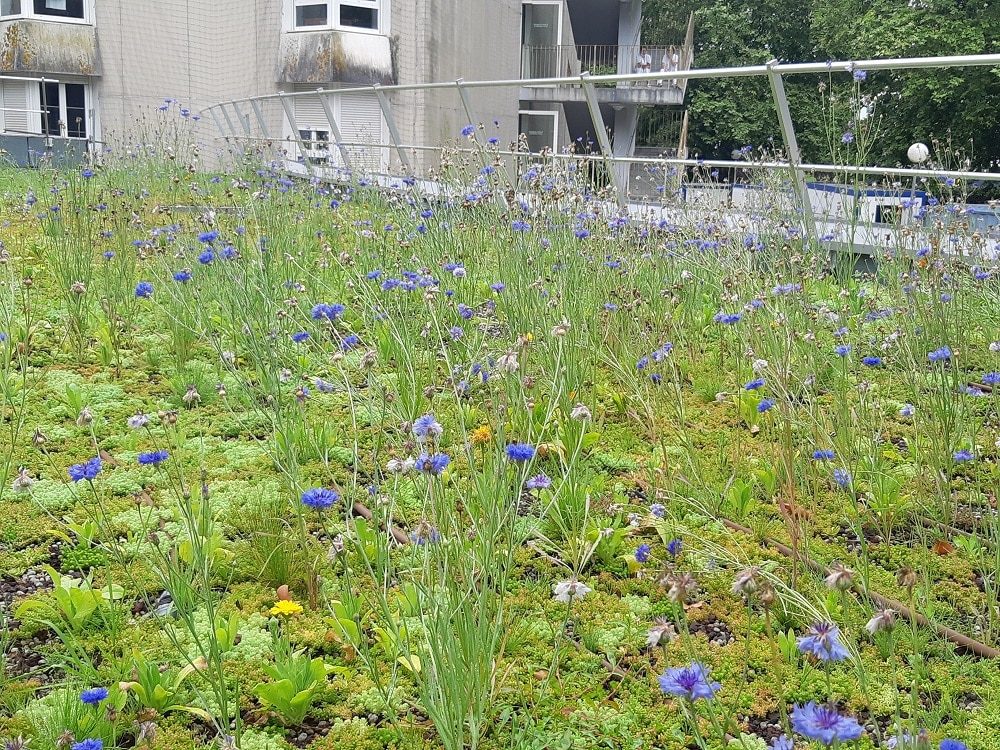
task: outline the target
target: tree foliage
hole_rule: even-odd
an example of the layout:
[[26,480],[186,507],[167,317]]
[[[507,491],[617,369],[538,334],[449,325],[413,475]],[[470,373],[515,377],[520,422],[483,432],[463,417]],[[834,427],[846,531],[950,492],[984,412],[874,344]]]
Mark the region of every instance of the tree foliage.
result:
[[[695,18],[695,66],[702,68],[762,64],[772,59],[793,62],[981,54],[997,51],[1000,34],[1000,1],[991,0],[762,0],[753,3],[734,0],[645,0],[643,38],[652,43],[670,43],[682,37],[690,12]],[[863,90],[873,97],[881,134],[870,155],[871,161],[886,164],[904,163],[906,148],[915,141],[938,142],[970,160],[970,166],[985,169],[1000,163],[1000,67],[979,67],[942,70],[871,71]],[[706,157],[728,157],[733,149],[781,142],[767,80],[757,78],[692,81],[688,88],[689,149]],[[850,81],[846,74],[787,76],[785,85],[803,156],[808,162],[829,160],[829,137],[822,110],[820,84],[831,90]],[[949,149],[937,148],[939,158]]]

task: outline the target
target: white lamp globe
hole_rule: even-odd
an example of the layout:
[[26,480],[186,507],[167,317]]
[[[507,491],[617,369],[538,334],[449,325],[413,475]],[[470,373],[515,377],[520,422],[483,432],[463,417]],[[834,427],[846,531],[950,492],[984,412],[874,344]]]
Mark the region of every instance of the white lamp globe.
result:
[[929,157],[929,149],[924,143],[916,142],[909,147],[907,151],[907,156],[910,162],[916,164],[920,164],[926,161]]

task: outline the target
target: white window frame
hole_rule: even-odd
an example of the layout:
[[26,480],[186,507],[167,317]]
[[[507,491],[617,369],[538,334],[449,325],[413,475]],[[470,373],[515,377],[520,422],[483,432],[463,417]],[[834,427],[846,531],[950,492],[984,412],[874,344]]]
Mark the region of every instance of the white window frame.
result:
[[81,25],[93,25],[95,13],[94,0],[83,0],[84,17],[82,19],[36,13],[34,9],[34,0],[21,0],[21,12],[14,14],[0,15],[0,21],[17,20],[32,20],[56,23],[61,23]]
[[557,17],[557,40],[556,45],[561,47],[564,43],[563,38],[563,17],[565,12],[562,6],[564,5],[563,0],[522,0],[521,7],[523,15],[524,5],[552,5],[560,7],[560,11]]
[[518,129],[520,132],[520,119],[521,115],[544,115],[553,117],[553,141],[551,145],[553,155],[559,154],[558,140],[559,142],[559,110],[544,110],[518,109]]
[[[388,35],[390,31],[390,25],[389,21],[391,0],[285,0],[286,18],[285,30],[289,32],[301,33],[336,30],[368,34]],[[377,14],[377,27],[373,29],[346,25],[340,25],[340,5],[352,5],[364,7],[375,10]],[[310,5],[325,5],[327,9],[327,23],[322,25],[306,26],[296,26],[297,8]]]
[[[59,84],[59,115],[60,131],[58,135],[44,132],[43,122],[46,115],[41,97],[37,87],[40,83],[36,85],[34,94],[39,112],[38,126],[40,135],[44,137],[56,137],[69,140],[88,141],[95,141],[95,130],[92,85],[86,81],[59,79],[61,80],[45,79],[45,83]],[[86,135],[82,137],[68,135],[68,108],[65,88],[67,84],[72,85],[82,85],[84,94],[84,126]]]

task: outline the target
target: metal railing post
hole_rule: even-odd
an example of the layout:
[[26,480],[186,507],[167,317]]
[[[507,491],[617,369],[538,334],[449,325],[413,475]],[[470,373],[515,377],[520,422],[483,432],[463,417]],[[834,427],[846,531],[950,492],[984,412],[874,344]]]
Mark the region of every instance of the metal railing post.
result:
[[265,139],[270,140],[269,129],[261,107],[259,101],[255,99],[250,100],[251,107],[261,129],[262,134]]
[[252,137],[252,135],[249,118],[242,113],[235,101],[229,103],[233,109],[247,137]]
[[393,116],[391,110],[388,99],[379,84],[374,84],[373,89],[377,97],[390,134],[391,139],[401,164],[410,176],[414,176],[412,167],[401,145],[402,142]]
[[805,233],[808,240],[813,241],[816,237],[816,226],[804,174],[801,167],[802,163],[793,122],[790,113],[781,73],[774,67],[778,65],[778,60],[772,60],[766,63],[768,76],[788,161],[792,173],[793,185],[801,209]]
[[214,105],[207,110],[207,111],[211,113],[213,120],[223,139],[227,141],[232,137],[227,132],[218,116],[217,109],[220,105]]
[[589,73],[583,72],[580,77],[587,104],[608,175],[617,196],[617,201],[620,208],[624,207],[627,202],[627,197],[619,180],[614,163],[612,149],[596,97],[593,84],[589,79]]
[[219,105],[219,109],[220,109],[225,120],[234,139],[236,138],[236,129],[228,112],[226,108],[224,103]]
[[352,163],[348,149],[344,144],[342,135],[332,109],[330,102],[330,94],[321,91],[316,94],[319,98],[329,125],[332,136],[337,147],[340,152],[345,167],[348,171],[353,173],[353,168]]
[[299,148],[303,163],[310,175],[315,176],[315,171],[314,166],[310,161],[307,152],[308,150],[303,140],[295,118],[293,109],[287,99],[285,92],[279,92],[278,97],[285,114],[288,120]]
[[468,94],[464,86],[463,78],[459,78],[454,82],[458,91],[469,123],[474,129],[473,137],[477,145],[477,150],[481,162],[484,167],[488,165],[488,160],[479,145],[478,136],[475,129],[477,129],[477,119],[474,114]]

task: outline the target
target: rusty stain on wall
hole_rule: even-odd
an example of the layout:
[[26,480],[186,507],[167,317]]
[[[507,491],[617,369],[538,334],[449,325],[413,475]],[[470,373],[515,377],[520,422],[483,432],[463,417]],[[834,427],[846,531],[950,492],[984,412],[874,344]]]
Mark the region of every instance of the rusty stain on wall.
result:
[[22,73],[80,75],[87,76],[100,75],[100,68],[96,32],[93,26],[42,22],[26,20],[17,20],[0,23],[0,73]]
[[394,84],[396,80],[390,43],[388,37],[339,31],[324,31],[282,35],[278,65],[277,82],[282,84],[339,82],[353,84]]

